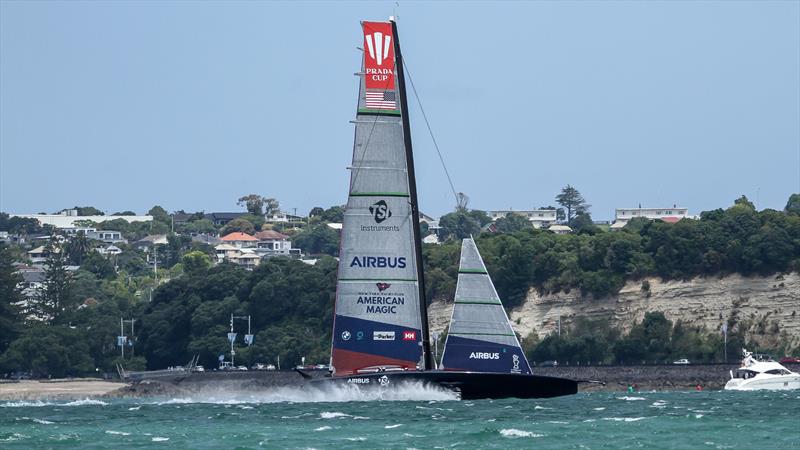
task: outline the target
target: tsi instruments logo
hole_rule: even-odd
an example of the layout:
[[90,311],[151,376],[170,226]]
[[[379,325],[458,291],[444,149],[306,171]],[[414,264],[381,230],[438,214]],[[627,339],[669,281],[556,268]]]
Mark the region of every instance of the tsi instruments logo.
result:
[[393,216],[392,212],[385,200],[381,200],[368,207],[370,214],[371,214],[376,225],[361,225],[360,230],[364,232],[399,232],[401,228],[397,225],[380,225]]
[[393,331],[374,331],[373,334],[373,340],[378,341],[394,341],[395,339],[395,332]]
[[384,200],[380,200],[368,208],[371,214],[372,214],[375,222],[379,224],[393,216],[392,213],[387,204]]
[[469,359],[493,360],[498,360],[500,359],[500,355],[499,353],[477,352],[471,352]]

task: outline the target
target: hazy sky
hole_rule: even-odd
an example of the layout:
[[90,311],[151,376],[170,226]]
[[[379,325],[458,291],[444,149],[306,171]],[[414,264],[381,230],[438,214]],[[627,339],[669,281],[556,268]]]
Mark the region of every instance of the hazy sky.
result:
[[[289,212],[346,202],[356,101],[361,39],[359,20],[397,16],[403,52],[457,189],[468,194],[477,209],[530,208],[554,203],[554,196],[569,182],[585,195],[595,219],[610,219],[616,206],[689,206],[690,214],[727,205],[744,193],[762,208],[782,208],[791,192],[800,192],[800,2],[451,2],[435,4],[408,2],[341,3],[201,2],[45,2],[1,1],[0,6],[0,210],[8,212],[50,212],[76,205],[92,205],[108,212],[127,210],[143,212],[156,203],[170,210],[237,211],[236,198],[251,192],[278,198]],[[418,109],[412,99],[411,116],[422,211],[436,216],[452,210],[455,202]]]

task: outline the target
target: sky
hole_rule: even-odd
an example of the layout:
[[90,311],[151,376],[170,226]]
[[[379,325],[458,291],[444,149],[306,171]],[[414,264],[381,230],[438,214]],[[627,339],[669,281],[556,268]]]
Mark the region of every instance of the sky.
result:
[[[353,74],[360,69],[361,20],[384,20],[396,14],[403,54],[457,191],[467,194],[474,209],[528,209],[555,204],[554,198],[567,183],[584,194],[595,220],[612,220],[615,207],[687,206],[691,214],[727,206],[744,193],[761,208],[783,209],[791,192],[800,192],[800,1],[754,2],[368,2],[62,2],[1,0],[0,5],[0,211],[15,213],[53,212],[77,205],[91,205],[110,213],[127,210],[143,213],[156,203],[171,211],[238,211],[237,198],[252,193],[278,198],[284,210],[305,214],[313,207],[346,203],[358,82]],[[434,217],[452,211],[456,202],[413,96],[410,111],[421,210]]]

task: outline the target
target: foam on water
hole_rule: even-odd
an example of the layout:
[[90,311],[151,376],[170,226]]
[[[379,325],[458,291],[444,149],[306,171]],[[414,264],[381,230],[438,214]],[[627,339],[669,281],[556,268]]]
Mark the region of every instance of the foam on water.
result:
[[624,396],[620,397],[615,397],[619,400],[632,401],[638,401],[647,400],[643,397],[627,396]]
[[394,401],[453,401],[458,400],[458,394],[451,391],[419,383],[403,383],[403,384],[383,389],[367,388],[363,389],[357,385],[324,385],[320,387],[313,386],[295,387],[284,387],[268,389],[259,392],[247,391],[233,391],[229,389],[215,388],[208,388],[197,391],[186,397],[176,398],[153,403],[159,405],[204,403],[233,405],[248,403],[252,404],[271,403],[299,403],[344,402]]
[[86,399],[72,401],[64,404],[63,406],[85,406],[90,405],[107,406],[109,403],[99,400],[95,399],[85,398]]
[[111,435],[115,435],[128,436],[132,433],[112,430],[106,430],[105,433]]
[[603,420],[612,421],[634,422],[646,419],[648,417],[609,417],[607,418],[603,418]]
[[329,426],[323,426],[315,429],[314,431],[323,431],[330,430],[333,428]]
[[507,437],[515,438],[522,437],[543,437],[544,435],[522,430],[516,429],[510,428],[512,429],[502,429],[498,431],[502,436]]
[[383,427],[386,429],[392,429],[397,428],[403,425],[401,424],[395,424],[393,425],[387,425]]

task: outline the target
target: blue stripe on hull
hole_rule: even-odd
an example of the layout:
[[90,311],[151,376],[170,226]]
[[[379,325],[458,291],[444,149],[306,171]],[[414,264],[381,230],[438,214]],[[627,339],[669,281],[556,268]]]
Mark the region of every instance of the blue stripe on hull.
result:
[[333,344],[333,348],[403,360],[417,362],[421,359],[422,350],[420,345],[421,337],[420,330],[345,316],[336,315]]
[[443,356],[442,364],[445,370],[458,370],[482,372],[531,374],[531,370],[520,348],[451,335],[447,337],[446,350]]

